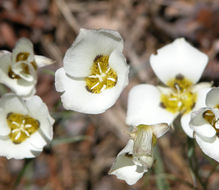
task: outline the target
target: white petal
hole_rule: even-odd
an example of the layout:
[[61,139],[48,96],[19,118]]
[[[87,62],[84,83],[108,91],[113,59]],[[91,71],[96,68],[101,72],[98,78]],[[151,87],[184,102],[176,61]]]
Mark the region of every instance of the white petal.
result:
[[39,55],[35,55],[34,58],[38,67],[40,68],[46,66],[48,66],[55,63],[55,61],[47,57]]
[[194,112],[192,112],[192,115],[190,123],[191,128],[193,129],[195,133],[196,133],[200,136],[207,139],[207,138],[211,138],[215,136],[216,135],[216,131],[213,126],[210,125],[203,117],[203,113],[207,111],[212,109],[206,107]]
[[42,132],[41,136],[42,135],[46,135],[45,136],[46,139],[47,137],[48,141],[52,140],[53,134],[53,127],[52,127],[54,123],[54,119],[50,116],[47,106],[42,101],[39,96],[34,96],[30,98],[26,101],[27,108],[29,112],[28,114],[35,119],[37,119],[40,123],[40,128]]
[[67,51],[64,58],[63,63],[64,61],[64,68],[66,72],[67,73],[71,76],[76,77],[85,77],[89,75],[90,71],[90,67],[91,67],[96,56],[101,55],[106,55],[110,56],[110,55],[116,48],[118,51],[122,51],[123,47],[123,41],[121,37],[118,32],[110,30],[90,30],[82,29],[79,34],[75,41],[72,45]]
[[197,98],[196,103],[193,109],[193,111],[195,111],[203,107],[206,107],[206,98],[207,94],[211,89],[211,87],[207,85],[204,84],[206,83],[201,83],[196,85],[195,85],[192,90],[193,92],[197,94]]
[[219,87],[218,87],[211,89],[208,93],[206,99],[206,105],[213,108],[214,107],[217,105],[219,105]]
[[22,79],[12,79],[8,76],[9,68],[11,65],[11,55],[9,54],[2,54],[4,55],[0,56],[0,83],[2,83],[9,87],[12,90],[18,95],[21,96],[29,96],[33,92],[35,88],[36,80],[35,80],[31,82],[26,81]]
[[208,110],[211,110],[212,112],[212,109],[207,107],[204,107],[200,109],[192,112],[191,117],[190,125],[195,127],[196,126],[200,126],[206,124],[207,121],[203,118],[203,113]]
[[31,82],[32,82],[36,79],[35,76],[34,72],[31,68],[33,67],[29,67],[29,70],[32,70],[31,74],[28,74],[24,72],[23,67],[23,63],[21,62],[17,63],[12,65],[12,71],[26,81]]
[[36,156],[41,152],[39,151],[29,144],[28,141],[24,141],[23,143],[17,144],[12,143],[12,141],[11,140],[7,138],[2,138],[1,136],[0,141],[0,147],[2,147],[0,152],[0,156],[4,156],[8,158],[9,159],[13,158],[17,159],[32,158]]
[[[202,83],[195,85],[192,90],[194,92],[197,94],[197,98],[196,103],[192,111],[196,111],[201,108],[206,106],[205,103],[206,96],[208,92],[211,88],[209,88],[209,85],[205,83]],[[184,114],[181,119],[181,125],[184,131],[189,137],[193,138],[193,129],[191,128],[189,123],[191,119],[191,111],[190,113]]]
[[133,185],[134,184],[143,176],[144,172],[146,172],[142,167],[136,166],[132,160],[132,158],[131,156],[127,156],[128,153],[132,153],[133,145],[133,140],[129,140],[129,141],[125,148],[118,154],[116,159],[113,164],[113,165],[110,170],[109,174],[114,175],[116,175],[118,179],[125,180],[129,185]]
[[142,124],[151,125],[161,123],[168,123],[168,124],[172,123],[173,119],[174,119],[175,115],[171,113],[160,107],[160,97],[161,95],[159,89],[151,85],[147,85],[143,84],[142,85],[138,85],[133,88],[132,89],[129,93],[128,100],[128,105],[127,116],[126,120],[127,124],[135,126]]
[[33,134],[32,134],[30,138],[26,139],[28,140],[28,144],[29,143],[36,149],[41,152],[42,151],[44,146],[45,146],[49,143],[48,139],[43,136],[45,135],[42,135],[42,134],[39,130],[37,131]]
[[6,50],[0,50],[0,56],[4,55],[5,54],[11,54],[11,52]]
[[200,126],[194,127],[194,130],[196,133],[197,134],[200,136],[208,138],[211,138],[215,136],[216,135],[216,131],[210,124],[206,123],[206,124]]
[[197,134],[196,137],[195,136],[197,142],[204,153],[218,162],[219,162],[219,141],[218,137],[215,136],[214,140],[211,142],[210,142],[203,140],[204,139],[199,136]]
[[109,58],[109,65],[117,74],[117,83],[123,87],[123,88],[128,85],[128,79],[129,67],[126,62],[126,60],[122,53],[123,52],[117,51],[119,50],[114,50],[111,54]]
[[12,52],[12,62],[15,63],[16,63],[16,58],[18,54],[22,52],[26,52],[30,54],[28,58],[28,60],[32,61],[33,59],[34,61],[33,45],[31,41],[25,38],[22,38],[18,40],[15,47]]
[[7,123],[7,115],[12,112],[15,113],[27,114],[28,112],[25,106],[21,100],[16,95],[9,93],[11,94],[5,94],[0,100],[0,136],[5,136],[9,134],[10,132],[10,130]]
[[161,124],[156,124],[151,126],[153,131],[153,132],[157,138],[159,138],[165,134],[170,128],[170,126],[165,123],[159,123]]
[[192,128],[190,127],[189,123],[191,119],[191,112],[186,114],[185,114],[182,116],[180,121],[181,123],[182,128],[186,134],[187,135],[191,138],[193,138],[193,134],[194,132]]
[[180,39],[177,39],[173,42],[165,46],[157,51],[159,53],[156,55],[151,55],[150,60],[151,66],[153,70],[157,76],[163,83],[167,84],[168,81],[174,78],[179,74],[181,74],[194,83],[196,83],[200,78],[206,66],[208,61],[208,57],[197,49],[193,47],[187,42],[182,38],[178,38]]
[[[122,63],[119,67],[113,68],[116,72],[118,77],[116,86],[110,89],[104,90],[102,93],[98,94],[91,93],[86,90],[86,84],[84,80],[75,80],[72,78],[68,77],[65,73],[64,69],[62,68],[56,71],[55,76],[55,82],[56,90],[60,92],[64,92],[64,93],[61,97],[63,105],[66,109],[72,110],[84,113],[95,114],[101,113],[112,106],[118,98],[120,94],[124,88],[127,84],[128,78],[128,67],[125,68]],[[114,65],[114,60],[115,60],[119,61],[118,57],[117,59],[113,58],[110,58],[110,63],[112,60],[112,65]],[[117,70],[117,68],[119,69],[123,68],[123,70]],[[117,62],[118,65],[121,62]]]

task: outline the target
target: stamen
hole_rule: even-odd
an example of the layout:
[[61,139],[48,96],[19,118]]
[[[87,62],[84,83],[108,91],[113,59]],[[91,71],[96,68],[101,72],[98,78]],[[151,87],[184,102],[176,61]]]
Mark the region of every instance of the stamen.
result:
[[114,82],[117,81],[113,78],[107,78],[107,80],[110,80]]
[[187,79],[183,76],[181,75],[177,75],[175,79],[171,80],[167,83],[168,85],[172,90],[172,92],[166,94],[162,94],[161,97],[161,101],[160,105],[164,105],[161,107],[173,113],[181,112],[182,113],[186,113],[192,110],[194,106],[196,101],[197,95],[191,91],[192,82]]
[[98,64],[98,68],[101,75],[102,74],[102,70],[101,69],[99,61],[97,64]]
[[16,129],[12,130],[12,134],[13,133],[20,131],[20,129]]
[[98,78],[98,76],[96,75],[90,75],[92,76],[88,76],[88,78]]
[[27,132],[29,131],[23,130],[22,130],[29,138],[30,134]]
[[25,128],[29,128],[33,126],[29,124],[28,124],[27,125],[26,123]]
[[92,88],[91,86],[91,91],[93,89],[101,83],[100,82],[96,83]]
[[110,70],[110,67],[108,67],[108,70],[107,68],[106,72],[107,74]]
[[89,76],[86,79],[86,88],[89,92],[94,93],[100,93],[107,89],[111,88],[115,86],[117,82],[117,75],[115,71],[111,68],[110,68],[108,63],[109,57],[109,56],[98,55],[94,60],[94,62],[91,68],[91,72]]
[[102,92],[106,89],[106,85],[103,85],[102,89],[101,87],[101,92]]
[[7,121],[8,125],[11,130],[9,136],[12,142],[16,144],[22,143],[24,141],[39,129],[40,124],[38,121],[27,115],[25,115],[14,113],[9,113],[7,116]]
[[15,140],[18,140],[21,135],[21,131],[20,133],[19,131],[15,138]]
[[16,122],[14,121],[11,123],[17,126],[18,126],[20,125]]

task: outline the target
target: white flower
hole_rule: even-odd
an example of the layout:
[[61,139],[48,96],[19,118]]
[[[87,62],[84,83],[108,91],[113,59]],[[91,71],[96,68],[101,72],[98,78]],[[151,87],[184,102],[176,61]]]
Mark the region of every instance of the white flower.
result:
[[217,87],[208,92],[206,99],[206,103],[207,107],[201,108],[201,109],[197,111],[192,113],[192,115],[190,123],[191,128],[194,130],[194,136],[197,142],[202,150],[205,154],[219,162],[219,136],[218,138],[219,130],[219,87]]
[[210,88],[211,84],[209,83],[202,83],[196,84],[200,78],[206,66],[208,59],[208,57],[193,47],[182,38],[174,40],[174,42],[165,46],[157,51],[157,55],[151,55],[150,60],[152,68],[157,76],[166,86],[165,87],[142,84],[135,87],[130,91],[128,102],[127,123],[130,125],[137,125],[143,123],[149,124],[160,123],[166,123],[171,124],[176,117],[180,114],[182,115],[181,120],[181,124],[186,134],[192,137],[193,132],[189,125],[192,110],[196,110],[204,105],[206,95]]
[[5,94],[0,100],[0,145],[1,149],[0,152],[0,156],[4,156],[8,158],[8,159],[13,158],[17,159],[30,158],[37,156],[42,150],[45,145],[52,140],[53,134],[53,128],[54,120],[49,114],[47,107],[38,96],[32,96],[27,100],[23,100],[19,97],[14,94]]
[[169,127],[167,124],[159,124],[148,126],[150,125],[143,125],[143,124],[135,127],[133,132],[131,134],[132,139],[130,139],[124,149],[118,154],[116,159],[113,164],[109,172],[109,174],[116,175],[118,179],[120,179],[124,180],[130,185],[131,185],[135,184],[152,165],[154,160],[153,151],[153,147],[156,143],[157,139],[163,135],[168,131]]
[[113,105],[126,85],[128,84],[128,72],[129,68],[122,53],[123,47],[123,40],[118,32],[110,30],[91,30],[81,29],[79,34],[72,45],[65,54],[64,61],[64,68],[57,69],[55,76],[55,84],[57,92],[63,92],[61,99],[64,107],[67,109],[85,113],[94,114],[102,113]]
[[38,56],[34,55],[32,43],[27,39],[25,38],[21,38],[17,43],[15,47],[12,52],[12,53],[5,51],[1,51],[0,54],[0,83],[2,83],[9,87],[12,90],[18,95],[21,96],[30,96],[34,94],[35,92],[35,87],[37,80],[37,74],[36,72],[38,67],[40,67],[51,64],[54,62],[52,60],[43,56]]

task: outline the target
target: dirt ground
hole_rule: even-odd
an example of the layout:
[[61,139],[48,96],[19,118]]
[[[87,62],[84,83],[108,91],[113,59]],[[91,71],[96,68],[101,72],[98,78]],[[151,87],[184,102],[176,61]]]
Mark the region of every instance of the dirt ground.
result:
[[[144,0],[38,0],[0,0],[0,49],[12,50],[17,40],[21,37],[28,37],[34,44],[34,49],[36,54],[44,55],[56,60],[55,64],[39,71],[38,76],[37,93],[48,106],[52,116],[56,119],[54,127],[54,139],[75,137],[75,142],[67,143],[56,141],[50,146],[46,147],[39,157],[32,160],[19,160],[0,158],[0,190],[15,189],[23,190],[27,189],[36,190],[121,190],[149,190],[163,189],[157,186],[158,175],[154,168],[133,186],[129,186],[123,181],[119,180],[114,176],[107,175],[109,170],[116,155],[124,146],[129,138],[125,132],[128,127],[125,123],[127,104],[127,96],[129,91],[134,85],[142,83],[157,84],[159,83],[149,64],[149,56],[159,48],[179,37],[184,37],[193,45],[209,56],[209,62],[201,81],[214,81],[215,86],[219,86],[219,2],[215,0]],[[74,40],[78,33],[80,28],[104,28],[118,30],[124,39],[124,53],[130,67],[129,84],[123,92],[116,104],[103,114],[95,115],[88,115],[70,111],[65,111],[60,103],[60,94],[55,91],[54,84],[54,77],[48,70],[55,71],[62,66],[63,56]],[[186,144],[187,138],[181,128],[177,127],[159,140],[159,147],[165,174],[171,190],[185,190],[193,189],[188,185],[193,183],[192,176],[189,168]],[[216,163],[202,154],[198,146],[196,152],[200,175],[205,179]],[[217,169],[209,178],[208,190],[219,190],[219,173]]]

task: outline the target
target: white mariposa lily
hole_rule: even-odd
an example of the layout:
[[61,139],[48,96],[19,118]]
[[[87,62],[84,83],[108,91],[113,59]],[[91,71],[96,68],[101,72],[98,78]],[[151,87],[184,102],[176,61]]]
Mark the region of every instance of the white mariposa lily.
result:
[[52,60],[43,56],[40,56],[34,55],[33,48],[33,44],[29,40],[25,38],[21,38],[16,44],[15,48],[13,49],[12,53],[11,53],[7,51],[1,51],[0,54],[0,83],[2,83],[6,85],[7,86],[18,95],[21,96],[30,96],[34,94],[35,94],[35,87],[37,80],[37,74],[36,72],[38,67],[40,67],[52,64],[53,62]]
[[62,92],[61,98],[64,108],[84,113],[95,114],[101,113],[113,105],[126,85],[128,84],[128,74],[129,68],[122,53],[123,47],[123,41],[119,33],[115,31],[102,29],[98,30],[93,30],[81,29],[79,34],[72,45],[67,51],[64,58],[64,67],[57,70],[55,74],[55,84],[57,92]]
[[53,134],[53,129],[54,119],[50,115],[48,111],[47,107],[38,96],[33,96],[26,100],[24,100],[14,94],[10,93],[4,95],[0,100],[0,145],[1,149],[0,152],[0,156],[4,156],[9,159],[13,158],[17,159],[30,158],[37,156],[42,150],[44,146],[48,144],[52,140]]
[[206,99],[206,106],[208,107],[204,107],[197,111],[192,113],[190,124],[191,127],[194,131],[194,136],[197,142],[204,153],[218,162],[219,162],[219,148],[218,150],[219,144],[219,136],[218,138],[219,130],[219,87],[215,88],[214,88],[208,92]]
[[141,125],[136,126],[131,134],[131,138],[128,142],[124,149],[118,154],[116,159],[113,164],[109,172],[109,174],[114,175],[116,175],[118,179],[121,179],[126,181],[129,185],[133,185],[134,184],[142,177],[144,173],[148,171],[148,169],[152,167],[154,159],[153,152],[153,148],[156,143],[157,139],[164,135],[169,129],[169,127],[167,124],[145,125],[141,124]]
[[207,93],[210,89],[212,83],[202,83],[196,84],[200,78],[207,64],[208,58],[205,54],[199,51],[182,38],[180,38],[158,50],[156,55],[151,55],[150,60],[151,67],[157,76],[167,87],[164,87],[145,84],[139,85],[135,87],[130,91],[128,100],[127,123],[130,125],[137,125],[143,123],[149,124],[160,123],[165,123],[172,124],[173,120],[180,114],[182,115],[181,122],[182,127],[188,136],[192,137],[193,132],[189,125],[192,110],[196,110],[204,105],[205,105],[205,98]]

